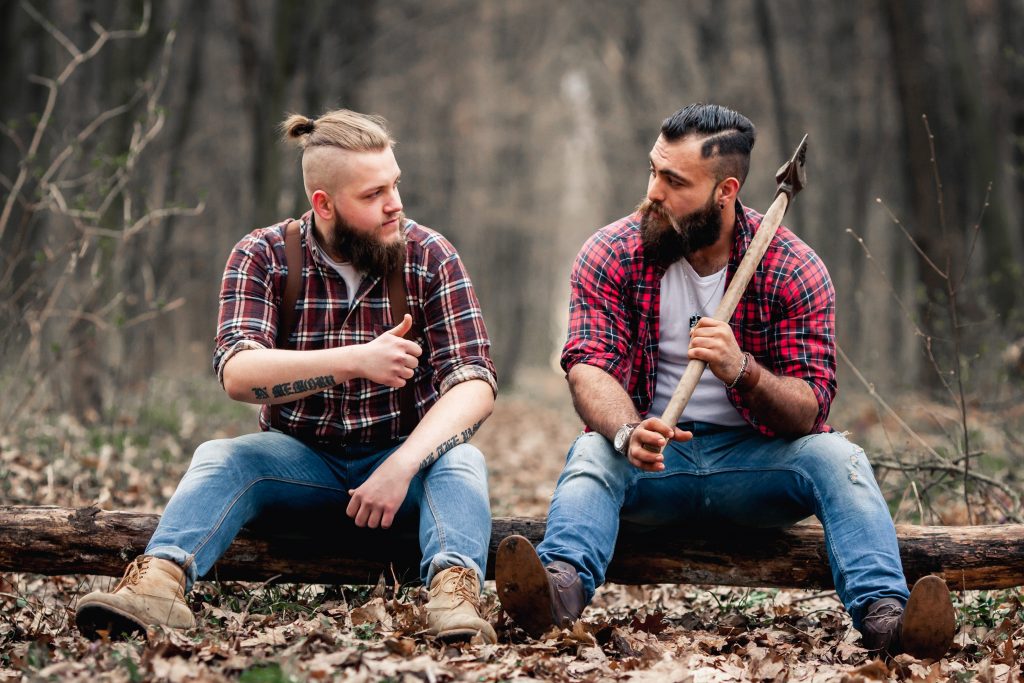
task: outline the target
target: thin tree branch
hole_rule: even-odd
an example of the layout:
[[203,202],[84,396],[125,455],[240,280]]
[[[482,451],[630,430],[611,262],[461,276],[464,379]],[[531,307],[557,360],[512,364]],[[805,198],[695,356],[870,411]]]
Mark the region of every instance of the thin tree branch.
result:
[[[965,393],[963,383],[963,375],[961,341],[957,295],[957,290],[952,281],[953,260],[943,194],[943,188],[934,145],[934,136],[929,125],[927,115],[922,115],[922,120],[926,130],[931,158],[930,163],[932,168],[939,209],[940,220],[947,265],[946,270],[947,300],[952,329],[952,337],[954,345],[954,370],[957,386],[956,402],[961,414],[963,453],[970,453],[970,437]],[[974,523],[972,508],[969,495],[970,471],[970,458],[965,458],[963,472],[964,501],[969,523]],[[968,268],[969,263],[965,262],[964,271]]]
[[44,17],[26,0],[22,0],[20,4],[23,10],[33,19],[38,23],[63,47],[68,51],[73,58],[79,57],[82,54],[75,44],[63,33],[55,26]]
[[866,389],[868,393],[897,424],[926,451],[936,459],[944,463],[949,462],[932,447],[906,423],[878,393],[873,384],[869,382],[847,355],[838,343],[836,347],[839,357],[843,360]]
[[[910,465],[888,460],[873,460],[872,464],[876,467],[905,472],[919,472],[923,471],[938,472],[949,474],[960,474],[962,471],[960,467],[946,463],[921,463]],[[1012,501],[1016,509],[1020,509],[1021,501],[1020,495],[1015,492],[1012,488],[990,476],[970,471],[969,476],[974,480],[981,482],[1002,492]],[[1021,522],[1021,516],[1013,511],[1007,509],[1008,516],[1015,522]]]
[[896,224],[915,250],[928,265],[943,279],[947,278],[946,273],[933,262],[915,240],[900,220],[884,201],[879,197],[875,201],[884,208],[889,215],[892,221]]
[[947,381],[934,355],[932,348],[933,337],[925,332],[918,324],[914,315],[904,303],[892,282],[881,266],[877,263],[862,237],[852,229],[848,228],[846,232],[852,235],[862,249],[869,262],[882,278],[889,290],[891,296],[896,302],[913,328],[915,334],[923,340],[927,357],[940,381],[950,395],[951,399],[955,399],[955,393]]
[[957,285],[957,291],[967,277],[970,263],[980,235],[980,229],[981,223],[986,212],[990,205],[989,200],[993,184],[991,180],[987,186],[984,200],[977,219],[972,227],[972,237],[970,246],[964,263],[964,267]]

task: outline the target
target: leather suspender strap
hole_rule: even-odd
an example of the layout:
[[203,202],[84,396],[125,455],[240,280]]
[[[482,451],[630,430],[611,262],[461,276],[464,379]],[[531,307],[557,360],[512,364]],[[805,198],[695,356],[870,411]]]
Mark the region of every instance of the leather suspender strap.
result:
[[[297,312],[296,307],[302,283],[303,258],[301,248],[300,222],[294,219],[286,227],[284,232],[285,242],[285,263],[288,269],[279,312],[276,342],[276,348],[284,349],[289,347],[289,337],[294,328],[297,321]],[[270,410],[270,422],[273,427],[278,430],[282,428],[279,405],[271,405]]]
[[[397,325],[409,311],[407,300],[407,292],[404,280],[404,265],[400,265],[387,275],[388,294],[393,323]],[[400,390],[400,431],[403,436],[410,434],[418,423],[418,417],[415,404],[414,389],[413,383],[409,381]]]
[[[276,343],[277,348],[289,348],[289,337],[296,324],[298,315],[296,307],[302,284],[303,259],[299,221],[292,221],[285,227],[285,262],[288,268],[279,314]],[[387,283],[392,317],[396,325],[409,311],[404,276],[404,266],[400,266],[388,274]],[[418,421],[412,383],[407,383],[400,391],[400,433],[407,436],[415,427]],[[276,429],[282,429],[279,405],[271,405],[270,410],[270,424]]]

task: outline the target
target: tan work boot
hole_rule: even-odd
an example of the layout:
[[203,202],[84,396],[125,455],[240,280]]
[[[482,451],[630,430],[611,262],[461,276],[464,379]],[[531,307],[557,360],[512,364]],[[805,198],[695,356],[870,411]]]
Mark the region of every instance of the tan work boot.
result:
[[445,640],[461,640],[468,639],[479,633],[487,643],[493,644],[497,641],[496,634],[490,623],[480,617],[478,604],[479,598],[479,584],[476,572],[472,569],[455,566],[442,571],[433,578],[429,592],[430,598],[426,605],[429,633]]
[[150,624],[187,629],[195,626],[195,619],[184,600],[185,574],[183,569],[174,562],[145,555],[136,558],[127,568],[123,577],[111,593],[94,591],[79,600],[76,610],[76,624],[81,633],[91,639],[97,639],[102,631],[106,631],[111,639],[145,630]]

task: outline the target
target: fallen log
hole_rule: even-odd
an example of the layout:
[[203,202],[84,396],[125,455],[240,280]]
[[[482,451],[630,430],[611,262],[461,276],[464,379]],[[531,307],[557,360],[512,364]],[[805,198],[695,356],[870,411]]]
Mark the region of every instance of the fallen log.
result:
[[[608,581],[626,584],[674,583],[769,587],[832,588],[822,529],[818,524],[803,524],[784,530],[728,530],[695,537],[675,528],[644,533],[624,528],[608,575]],[[301,534],[261,529],[244,530],[207,578],[263,581],[275,576],[281,581],[354,584],[376,582],[381,573],[405,581],[417,579],[419,558],[415,529],[369,530],[322,520],[306,520]],[[143,550],[159,519],[155,514],[39,506],[0,506],[0,571],[50,575],[85,574],[120,576],[126,563]],[[1024,525],[949,527],[897,525],[901,554],[908,582],[929,574],[941,575],[952,589],[998,589],[1024,585]],[[543,519],[504,517],[493,519],[489,573],[493,570],[493,554],[500,539],[515,532],[539,543],[544,531]]]

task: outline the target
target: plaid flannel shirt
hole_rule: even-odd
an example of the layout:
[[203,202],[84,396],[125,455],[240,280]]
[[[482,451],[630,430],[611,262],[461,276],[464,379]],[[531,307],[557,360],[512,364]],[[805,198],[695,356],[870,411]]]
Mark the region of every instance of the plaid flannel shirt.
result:
[[[578,362],[594,366],[612,375],[627,390],[641,416],[649,411],[656,384],[659,336],[660,284],[665,269],[645,260],[640,232],[641,214],[635,213],[599,230],[581,249],[572,271],[569,329],[560,364],[567,373]],[[813,432],[832,431],[826,421],[837,387],[834,331],[835,295],[827,269],[814,252],[788,229],[780,226],[729,322],[740,347],[777,375],[796,377],[808,382],[818,402],[818,412]],[[737,202],[737,217],[726,277],[728,286],[763,217]],[[759,422],[737,390],[727,390],[728,398],[747,422],[764,435],[775,436],[772,430]]]
[[[460,382],[481,378],[497,391],[495,370],[489,354],[490,344],[477,297],[456,250],[441,234],[407,220],[403,228],[408,243],[404,270],[408,306],[414,325],[407,337],[417,342],[424,351],[412,380],[418,419],[422,417],[443,393]],[[287,275],[284,231],[291,219],[254,231],[238,242],[228,259],[222,283],[219,318],[213,365],[222,382],[225,363],[236,353],[245,349],[267,349],[276,347],[278,315]],[[310,212],[300,218],[303,283],[297,302],[297,319],[287,347],[301,351],[367,343],[394,326],[384,277],[364,277],[350,303],[345,280],[330,266],[315,239],[310,239]],[[279,406],[282,430],[307,442],[339,448],[349,445],[377,445],[394,443],[400,436],[400,391],[359,377],[337,385],[327,385],[323,377],[301,379],[304,385],[325,386],[325,390]],[[265,405],[260,415],[260,429],[269,430],[269,407]]]

